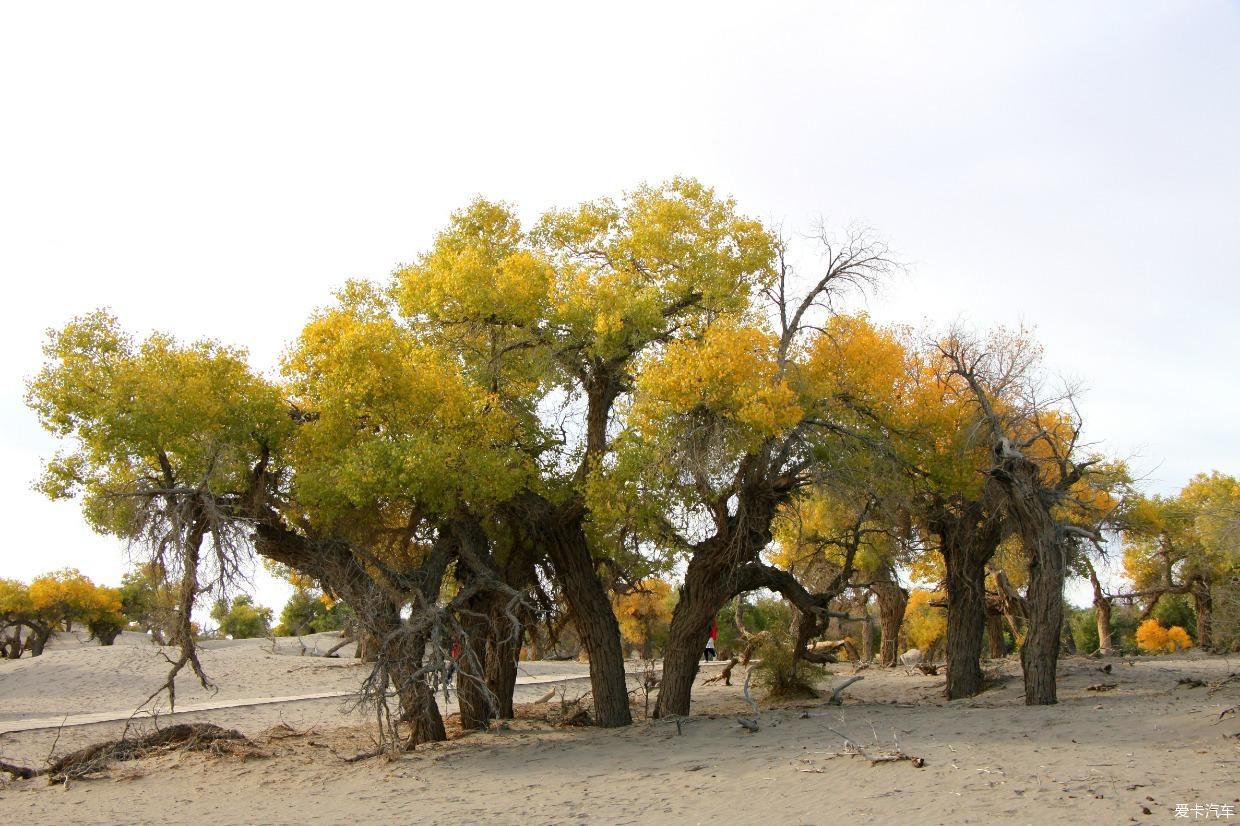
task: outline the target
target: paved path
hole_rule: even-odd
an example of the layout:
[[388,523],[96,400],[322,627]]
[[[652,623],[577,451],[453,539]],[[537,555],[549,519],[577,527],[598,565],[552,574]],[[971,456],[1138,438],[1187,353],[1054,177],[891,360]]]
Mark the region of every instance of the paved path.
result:
[[[0,721],[0,734],[4,733],[77,726],[101,723],[125,721],[135,716],[147,716],[147,712],[137,715],[131,710],[121,711],[110,711],[4,721]],[[234,700],[178,705],[174,713],[178,714],[291,702],[349,697],[354,693],[349,690],[308,694]],[[560,674],[519,677],[516,682],[517,686],[562,683],[589,679],[589,674],[571,675]],[[630,672],[628,676],[640,676],[642,672]],[[168,712],[162,711],[159,716],[167,716]]]

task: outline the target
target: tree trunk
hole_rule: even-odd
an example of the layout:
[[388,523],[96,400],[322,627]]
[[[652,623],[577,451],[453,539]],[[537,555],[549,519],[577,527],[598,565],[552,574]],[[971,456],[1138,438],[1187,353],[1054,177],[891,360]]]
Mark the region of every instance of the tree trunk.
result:
[[1196,616],[1196,644],[1205,651],[1213,648],[1212,629],[1212,601],[1209,584],[1203,577],[1197,576],[1190,581],[1190,592],[1193,597]]
[[510,719],[514,717],[513,699],[518,671],[518,664],[524,628],[506,629],[503,618],[492,616],[498,630],[488,642],[486,662],[486,683],[496,702],[495,714],[497,719]]
[[460,622],[465,631],[465,637],[457,641],[461,650],[457,662],[456,689],[462,728],[466,730],[487,730],[494,715],[491,699],[488,695],[485,660],[488,641],[492,633],[484,605],[477,604],[490,596],[484,593],[465,605],[461,615]]
[[893,574],[886,579],[877,580],[870,585],[878,601],[880,632],[880,664],[884,667],[895,667],[899,661],[898,638],[908,600],[908,592],[900,587]]
[[1007,622],[1017,646],[1023,645],[1028,619],[1028,608],[1025,600],[1011,584],[1005,572],[1001,570],[996,570],[993,575],[1000,609]]
[[1102,598],[1094,601],[1096,623],[1099,642],[1099,651],[1104,655],[1112,653],[1113,649],[1112,624],[1111,620],[1112,604],[1110,599]]
[[428,742],[441,742],[447,739],[446,729],[434,695],[425,680],[419,680],[413,683],[410,699],[417,712],[407,716],[407,722],[412,726],[412,745]]
[[861,656],[862,662],[868,663],[872,661],[874,656],[873,647],[873,620],[868,608],[868,594],[866,594],[861,604],[863,612],[864,620],[862,624],[862,639]]
[[597,725],[604,727],[628,726],[632,721],[629,705],[619,627],[606,592],[596,572],[585,534],[578,518],[563,519],[557,512],[544,519],[538,525],[543,532],[548,552],[572,612],[576,627],[589,656],[591,683]]
[[1006,656],[1006,644],[1003,629],[1003,615],[1000,613],[988,612],[986,619],[986,632],[988,639],[988,656],[992,659],[1000,659]]
[[411,726],[411,747],[423,742],[436,742],[448,739],[434,693],[420,673],[427,641],[426,633],[411,633],[401,620],[399,606],[376,589],[365,597],[356,592],[349,594],[353,606],[364,627],[365,634],[375,640],[376,668],[383,668],[399,700],[399,717]]
[[789,675],[793,680],[797,677],[800,663],[808,647],[810,639],[822,632],[816,618],[794,607],[790,631],[793,641],[793,646],[789,668]]
[[728,552],[724,542],[712,543],[708,541],[695,552],[690,561],[678,602],[674,610],[664,655],[663,674],[654,714],[658,717],[689,715],[692,687],[712,621],[731,596],[734,588],[729,587],[726,563]]
[[32,657],[41,656],[44,652],[45,647],[56,630],[54,626],[50,624],[44,627],[32,627],[32,630],[25,643],[26,648],[30,651]]
[[1024,675],[1026,705],[1044,705],[1057,703],[1056,673],[1063,623],[1063,591],[1066,569],[1065,549],[1056,536],[1055,526],[1048,519],[1038,540],[1031,550],[1029,566],[1029,582],[1026,599],[1028,618],[1027,634],[1021,650],[1021,661]]
[[957,501],[954,508],[941,503],[929,525],[940,541],[940,549],[946,564],[946,585],[948,594],[947,665],[947,681],[945,693],[948,699],[957,699],[976,695],[983,690],[983,676],[980,666],[982,639],[986,615],[985,567],[996,550],[1000,540],[1000,523],[980,501]]
[[983,676],[980,666],[983,630],[985,622],[985,562],[965,552],[950,554],[947,561],[948,617],[947,640],[947,683],[945,692],[948,699],[958,699],[976,695],[983,690]]

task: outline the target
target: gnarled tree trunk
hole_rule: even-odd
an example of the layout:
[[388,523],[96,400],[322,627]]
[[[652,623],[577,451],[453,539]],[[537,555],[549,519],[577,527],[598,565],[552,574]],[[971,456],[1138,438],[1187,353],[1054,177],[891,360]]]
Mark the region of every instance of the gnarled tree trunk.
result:
[[879,610],[880,638],[880,664],[884,667],[894,667],[899,663],[898,638],[908,600],[908,592],[899,586],[893,571],[887,569],[885,577],[872,582],[871,588],[877,599]]
[[514,717],[513,699],[518,671],[518,664],[523,634],[523,627],[512,628],[507,625],[504,617],[493,616],[492,621],[497,632],[488,640],[486,656],[486,683],[496,702],[495,712],[497,719],[510,719]]
[[930,523],[932,529],[939,537],[940,549],[945,561],[948,612],[947,647],[947,681],[945,694],[948,699],[957,699],[976,695],[983,690],[983,676],[980,666],[983,632],[986,616],[986,596],[985,587],[986,565],[997,549],[1000,538],[999,521],[978,501],[957,502],[954,509],[941,504]]
[[1043,536],[1030,552],[1029,571],[1029,583],[1026,600],[1029,614],[1028,632],[1021,650],[1021,660],[1024,676],[1026,705],[1053,704],[1057,702],[1056,671],[1063,620],[1063,589],[1066,571],[1065,548],[1055,535],[1054,524],[1049,527],[1049,535]]
[[1090,580],[1093,593],[1093,605],[1095,609],[1095,618],[1099,644],[1099,653],[1106,655],[1113,653],[1112,614],[1112,598],[1106,596],[1103,590],[1092,563],[1085,559],[1085,567]]

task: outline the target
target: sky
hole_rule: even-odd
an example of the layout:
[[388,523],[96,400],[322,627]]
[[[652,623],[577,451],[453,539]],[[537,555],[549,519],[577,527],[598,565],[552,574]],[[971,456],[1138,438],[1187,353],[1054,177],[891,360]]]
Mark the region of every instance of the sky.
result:
[[[1088,3],[465,3],[440,4],[210,3],[11,3],[0,6],[0,321],[0,519],[0,576],[24,579],[70,565],[103,584],[117,584],[128,563],[123,545],[90,532],[73,502],[46,502],[30,485],[57,447],[24,404],[25,382],[40,369],[45,332],[97,307],[108,307],[139,337],[159,329],[186,340],[208,337],[247,347],[257,368],[271,371],[308,316],[349,278],[382,279],[423,252],[451,213],[477,195],[512,202],[527,216],[684,174],[735,198],[742,212],[783,227],[810,268],[815,249],[799,236],[817,226],[869,225],[907,266],[864,303],[877,320],[940,330],[950,324],[1030,326],[1044,346],[1048,370],[1079,385],[1086,440],[1131,463],[1150,492],[1173,494],[1195,473],[1214,469],[1240,475],[1240,332],[1240,2],[1092,2]],[[279,610],[285,592],[260,574],[258,600]]]

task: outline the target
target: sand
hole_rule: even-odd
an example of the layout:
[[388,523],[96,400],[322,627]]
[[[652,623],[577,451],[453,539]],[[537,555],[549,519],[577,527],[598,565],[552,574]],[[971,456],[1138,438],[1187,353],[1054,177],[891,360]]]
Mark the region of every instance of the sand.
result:
[[[186,678],[178,681],[178,706],[192,710],[168,716],[165,700],[157,722],[210,722],[243,732],[256,744],[247,754],[217,755],[177,752],[114,765],[98,777],[52,786],[46,780],[0,781],[0,823],[352,823],[762,823],[1176,823],[1177,805],[1210,815],[1240,810],[1240,714],[1219,715],[1240,702],[1240,678],[1217,689],[1179,685],[1183,677],[1217,682],[1240,670],[1240,660],[1190,654],[1111,661],[1110,675],[1097,660],[1069,658],[1060,665],[1060,704],[1050,707],[1024,707],[1018,662],[989,662],[999,684],[975,699],[947,702],[940,697],[944,679],[901,669],[866,668],[838,708],[819,701],[768,702],[757,692],[761,713],[756,734],[739,727],[734,715],[749,713],[740,684],[698,686],[692,716],[676,722],[642,720],[622,730],[559,727],[547,721],[560,702],[531,703],[553,685],[576,697],[588,685],[582,663],[522,663],[518,718],[488,733],[474,733],[391,759],[380,757],[349,763],[344,759],[372,749],[375,726],[341,696],[354,690],[366,673],[354,660],[301,656],[298,642],[240,641],[209,644],[202,660],[219,689],[209,693]],[[54,746],[58,754],[119,735],[136,706],[158,685],[168,666],[159,649],[135,634],[106,649],[68,635],[39,658],[0,662],[0,759],[27,765],[42,764]],[[845,744],[845,737],[875,759],[898,752],[925,760],[921,768],[906,760],[872,763]],[[326,650],[335,640],[326,635],[305,640],[310,652]],[[117,718],[113,721],[30,729],[78,722],[85,713]],[[850,665],[839,665],[825,686],[854,674]],[[700,681],[719,672],[716,664],[704,667]],[[1098,683],[1116,684],[1105,693],[1087,690]],[[638,716],[646,698],[636,689]]]

